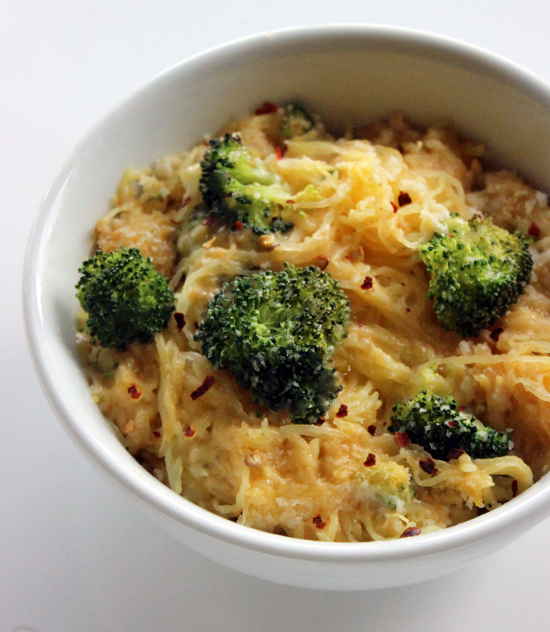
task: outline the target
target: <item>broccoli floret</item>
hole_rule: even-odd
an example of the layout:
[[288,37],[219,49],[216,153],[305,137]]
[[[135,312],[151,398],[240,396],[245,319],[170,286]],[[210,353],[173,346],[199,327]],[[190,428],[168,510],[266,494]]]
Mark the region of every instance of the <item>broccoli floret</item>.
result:
[[445,460],[451,456],[450,451],[454,449],[463,450],[472,458],[492,458],[506,455],[513,447],[510,430],[501,433],[483,425],[475,416],[459,411],[457,401],[453,396],[441,397],[423,389],[411,400],[398,402],[393,408],[392,423],[388,428],[390,433],[405,432],[411,442],[420,445],[435,458]]
[[225,283],[209,304],[195,339],[201,342],[203,355],[218,369],[228,369],[237,379],[240,385],[251,390],[255,402],[275,411],[286,407],[296,423],[313,423],[323,416],[341,389],[333,370],[329,365],[335,346],[345,337],[350,311],[349,301],[334,278],[314,267],[300,268],[287,264],[282,272],[267,271],[235,278]]
[[202,173],[200,181],[200,188],[204,201],[214,218],[231,228],[250,228],[255,234],[264,234],[277,231],[286,232],[294,226],[291,222],[283,221],[281,214],[289,205],[290,194],[278,184],[274,175],[267,170],[260,159],[252,157],[243,145],[239,136],[227,133],[223,138],[210,141],[210,147],[205,154],[201,164]]
[[84,262],[79,270],[82,275],[76,287],[78,291],[76,295],[83,309],[88,314],[87,327],[91,336],[97,339],[102,347],[124,351],[128,345],[136,341],[145,344],[152,342],[155,333],[165,328],[174,309],[174,294],[168,286],[167,279],[156,270],[150,260],[143,257],[137,248],[123,248],[106,253],[98,249],[94,256]]
[[304,135],[316,128],[318,124],[316,120],[301,104],[294,102],[290,102],[284,106],[281,118],[281,123],[280,134],[283,139],[287,140]]
[[474,218],[468,222],[454,215],[449,221],[446,234],[437,234],[419,249],[420,259],[426,264],[430,279],[428,297],[434,300],[434,310],[438,319],[446,330],[453,330],[463,337],[480,335],[480,331],[497,322],[517,300],[529,282],[532,269],[532,258],[528,250],[529,242],[527,237],[519,233],[512,234],[494,225],[490,219]]

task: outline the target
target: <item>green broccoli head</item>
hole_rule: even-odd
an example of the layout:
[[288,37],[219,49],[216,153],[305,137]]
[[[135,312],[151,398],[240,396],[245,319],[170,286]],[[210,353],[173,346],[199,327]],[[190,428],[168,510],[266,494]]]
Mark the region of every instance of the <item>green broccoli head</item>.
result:
[[243,145],[239,136],[227,133],[223,138],[210,141],[210,145],[201,163],[202,172],[200,186],[204,201],[214,218],[231,228],[239,227],[252,229],[255,234],[263,234],[279,231],[286,232],[292,228],[294,224],[282,220],[281,213],[288,208],[290,195],[278,184],[274,175],[267,170],[260,159],[252,157]]
[[275,411],[286,407],[296,423],[315,422],[324,415],[341,389],[333,369],[328,366],[335,347],[346,334],[350,310],[349,301],[334,278],[314,267],[298,268],[287,264],[282,272],[265,271],[249,276],[237,277],[226,283],[210,302],[195,338],[201,343],[203,353],[217,369],[228,369],[237,379],[240,385],[250,389],[256,402]]
[[434,300],[434,310],[438,319],[446,330],[452,330],[464,337],[479,335],[481,331],[498,321],[518,299],[529,282],[532,269],[532,258],[528,250],[529,242],[527,237],[519,233],[512,234],[494,225],[491,220],[475,218],[467,222],[454,215],[448,223],[448,233],[438,234],[420,248],[419,255],[431,277],[429,287],[428,297]]
[[76,295],[82,307],[88,314],[87,327],[92,337],[97,338],[101,347],[112,348],[122,351],[135,341],[145,344],[152,342],[155,334],[165,328],[174,309],[174,295],[165,277],[156,270],[150,260],[143,257],[137,248],[123,248],[107,253],[97,250],[94,256],[84,262],[79,270],[82,276],[75,287],[78,291]]
[[304,135],[318,127],[318,122],[301,104],[294,102],[290,102],[284,106],[281,118],[281,123],[280,134],[283,139],[287,140]]
[[507,455],[514,445],[510,439],[511,431],[501,433],[485,426],[472,415],[459,411],[457,401],[453,396],[441,397],[423,389],[411,400],[398,402],[393,408],[392,423],[388,428],[389,432],[406,432],[410,441],[421,446],[435,458],[444,460],[450,457],[450,451],[455,449],[463,450],[472,458],[492,458]]

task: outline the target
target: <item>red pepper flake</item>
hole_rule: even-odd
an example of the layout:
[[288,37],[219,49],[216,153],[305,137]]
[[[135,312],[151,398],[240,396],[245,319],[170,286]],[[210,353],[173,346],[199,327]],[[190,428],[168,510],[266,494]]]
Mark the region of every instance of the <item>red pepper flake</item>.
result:
[[181,331],[185,325],[186,323],[185,319],[184,314],[177,312],[174,314],[174,318],[176,322],[178,330]]
[[503,331],[503,328],[496,328],[490,333],[490,337],[493,341],[498,342],[499,338]]
[[415,527],[408,527],[408,528],[404,530],[400,537],[401,538],[411,537],[418,536],[421,532],[421,528]]
[[191,426],[186,426],[184,433],[185,437],[192,438],[196,433],[196,429]]
[[161,437],[161,433],[157,431],[154,431],[153,434],[154,437],[158,439],[159,438]]
[[394,440],[397,445],[402,448],[406,447],[410,444],[410,440],[408,435],[405,431],[401,432],[397,431],[399,432],[395,432],[394,436]]
[[260,107],[255,110],[254,114],[257,116],[274,113],[278,111],[278,106],[275,104],[271,102],[264,102]]
[[398,197],[398,201],[399,207],[402,207],[406,205],[411,204],[412,200],[409,194],[405,192],[400,192],[399,196]]
[[295,204],[295,201],[291,199],[289,199],[285,201],[287,202],[285,203],[290,204]]
[[237,230],[242,230],[243,226],[243,225],[242,221],[239,220],[235,222],[234,227]]
[[212,225],[213,221],[213,217],[210,213],[209,215],[207,215],[205,219],[202,223],[203,226],[208,226]]
[[515,478],[512,482],[511,489],[512,487],[512,497],[514,498],[517,496],[518,492],[518,482]]
[[373,424],[368,426],[367,430],[371,436],[375,436],[376,432],[376,426]]
[[457,423],[457,422],[453,420],[450,420],[445,422],[445,424],[450,428],[456,428],[458,424]]
[[373,467],[376,463],[376,455],[373,453],[369,453],[365,461],[364,462],[364,466],[369,467]]
[[317,529],[323,529],[326,525],[326,523],[325,523],[320,515],[316,515],[312,520],[314,524]]
[[393,201],[392,203],[391,201],[391,205],[393,209],[394,214],[396,211],[397,213],[398,208]]
[[410,313],[411,311],[411,309],[407,307],[406,310],[407,313]]
[[434,475],[438,472],[435,461],[431,458],[430,458],[426,460],[421,460],[419,461],[419,465],[423,471],[430,475]]
[[202,383],[196,390],[191,393],[191,399],[195,400],[203,395],[213,386],[214,382],[214,376],[207,376]]
[[455,459],[457,459],[464,454],[465,454],[465,450],[460,449],[456,448],[451,448],[453,449],[450,449],[447,455],[447,460],[449,461]]
[[348,414],[348,406],[344,404],[341,404],[336,414],[336,417],[341,418],[345,418]]
[[373,277],[369,276],[366,276],[360,288],[364,290],[368,290],[372,289],[373,285]]
[[142,393],[139,390],[136,385],[137,384],[132,384],[127,390],[131,398],[136,400],[140,398]]
[[529,236],[535,238],[539,238],[541,234],[541,230],[539,226],[534,222],[532,222],[529,227],[527,232]]
[[325,423],[325,419],[324,418],[320,418],[313,424],[316,426],[321,426]]
[[180,208],[181,209],[188,205],[191,201],[191,197],[187,197],[182,200]]
[[284,154],[284,149],[278,146],[275,147],[275,152],[277,160],[281,160],[283,158]]

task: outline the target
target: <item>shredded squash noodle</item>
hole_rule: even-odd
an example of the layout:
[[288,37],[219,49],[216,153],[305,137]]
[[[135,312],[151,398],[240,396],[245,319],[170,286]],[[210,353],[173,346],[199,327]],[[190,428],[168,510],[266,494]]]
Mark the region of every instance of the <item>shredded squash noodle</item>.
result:
[[[547,472],[550,462],[550,222],[547,198],[510,172],[483,172],[483,146],[462,139],[450,125],[420,130],[397,115],[337,140],[318,128],[282,143],[277,135],[281,110],[268,108],[221,131],[239,134],[244,146],[264,164],[294,201],[289,217],[294,229],[259,236],[248,230],[230,229],[211,222],[199,188],[206,141],[185,153],[165,156],[149,168],[124,172],[109,213],[95,226],[94,246],[106,252],[123,246],[138,248],[170,282],[177,304],[167,327],[148,345],[133,343],[125,352],[102,348],[86,333],[86,314],[80,312],[77,345],[90,382],[92,397],[129,452],[155,477],[197,505],[246,526],[289,537],[346,542],[380,540],[431,532],[454,525],[501,506]],[[335,277],[352,305],[347,338],[335,349],[333,364],[342,389],[325,417],[316,424],[294,424],[285,410],[271,411],[259,406],[226,370],[214,370],[194,338],[209,301],[225,281],[262,270],[283,270],[285,261],[297,267],[316,266]],[[453,213],[467,220],[481,213],[509,231],[519,230],[532,236],[533,274],[525,292],[495,327],[467,340],[441,328],[428,295],[428,278],[416,251],[442,228]],[[508,456],[474,460],[465,453],[447,461],[434,459],[418,444],[400,445],[387,429],[395,402],[412,397],[421,389],[455,396],[461,408],[498,431],[512,430],[514,448]]]

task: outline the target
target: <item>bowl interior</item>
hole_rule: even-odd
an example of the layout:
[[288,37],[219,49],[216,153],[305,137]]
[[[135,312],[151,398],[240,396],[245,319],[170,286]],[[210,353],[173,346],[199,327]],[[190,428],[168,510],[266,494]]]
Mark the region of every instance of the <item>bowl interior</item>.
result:
[[[349,122],[359,125],[400,110],[416,123],[429,124],[448,117],[473,139],[486,143],[494,161],[514,168],[546,190],[550,188],[550,92],[543,82],[498,57],[449,40],[398,29],[367,27],[328,27],[285,31],[262,35],[202,54],[165,72],[105,118],[78,145],[48,191],[29,242],[25,286],[27,329],[34,358],[47,394],[65,426],[86,452],[132,491],[164,512],[193,526],[248,545],[254,538],[267,538],[274,551],[296,547],[323,555],[319,543],[291,543],[282,538],[254,533],[210,514],[178,497],[150,476],[125,452],[91,400],[77,356],[74,341],[74,315],[78,307],[73,288],[78,279],[78,267],[89,254],[92,226],[109,209],[109,200],[124,170],[130,166],[139,168],[168,153],[188,149],[207,134],[213,135],[230,119],[246,115],[264,101],[282,102],[298,98],[310,106],[337,134]],[[549,490],[546,480],[494,514],[506,516]],[[480,525],[499,519],[497,515],[478,519]],[[470,533],[472,525],[457,527],[456,533]],[[503,529],[511,518],[501,518]]]

